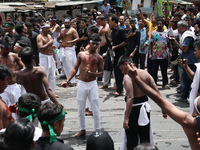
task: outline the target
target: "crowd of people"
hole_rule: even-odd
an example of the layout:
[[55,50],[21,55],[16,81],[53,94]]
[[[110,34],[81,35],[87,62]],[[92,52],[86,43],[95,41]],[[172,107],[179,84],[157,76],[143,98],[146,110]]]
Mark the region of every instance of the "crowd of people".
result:
[[[200,67],[199,63],[200,57],[200,28],[200,7],[196,6],[187,7],[181,6],[174,7],[172,11],[168,11],[167,5],[164,5],[163,16],[158,16],[154,13],[148,15],[142,12],[140,5],[138,5],[138,13],[134,17],[128,15],[127,10],[124,10],[121,4],[116,5],[111,1],[104,0],[99,12],[97,7],[92,11],[85,9],[83,13],[77,14],[75,18],[67,14],[64,15],[60,21],[56,16],[49,15],[45,19],[40,13],[38,17],[31,13],[29,17],[18,16],[15,21],[9,14],[4,20],[0,15],[0,126],[1,132],[5,132],[4,145],[4,149],[17,150],[24,150],[33,149],[37,150],[44,149],[52,150],[59,149],[73,149],[72,147],[65,145],[61,139],[57,138],[62,132],[64,125],[66,109],[58,102],[59,95],[55,95],[56,83],[56,75],[67,80],[60,85],[63,87],[73,87],[77,85],[77,93],[78,115],[80,127],[80,131],[75,134],[75,138],[86,135],[85,115],[93,115],[95,132],[88,139],[86,150],[104,149],[109,150],[114,150],[114,144],[108,133],[100,130],[99,88],[102,89],[108,88],[112,76],[114,76],[115,82],[112,88],[114,96],[121,96],[125,91],[125,100],[126,104],[124,116],[122,141],[121,150],[128,150],[139,149],[146,146],[157,148],[154,144],[150,118],[150,106],[148,102],[148,96],[160,106],[164,117],[168,115],[182,126],[192,149],[197,150],[200,146],[196,135],[197,129],[197,124],[195,117],[199,115],[200,109],[200,78]],[[163,89],[170,89],[171,85],[176,85],[180,98],[175,100],[184,103],[188,103],[190,107],[190,113],[181,111],[168,101],[163,99],[157,87],[159,66],[162,77],[162,85]],[[170,66],[173,73],[170,83],[166,72]],[[86,100],[89,99],[89,106],[86,110]],[[103,86],[98,87],[98,81],[103,82]],[[42,129],[38,127],[39,121]],[[113,12],[114,8],[118,12]],[[75,82],[77,77],[78,83]]]

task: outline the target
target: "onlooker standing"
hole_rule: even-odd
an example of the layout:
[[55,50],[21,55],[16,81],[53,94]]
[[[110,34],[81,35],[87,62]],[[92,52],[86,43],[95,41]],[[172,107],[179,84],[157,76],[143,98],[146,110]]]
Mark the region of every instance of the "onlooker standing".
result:
[[118,21],[119,21],[118,17],[113,15],[113,16],[110,17],[109,24],[110,28],[112,31],[110,37],[113,44],[112,46],[112,50],[115,52],[114,65],[114,69],[115,79],[117,87],[117,88],[116,92],[112,93],[116,96],[118,96],[122,93],[123,87],[122,83],[123,81],[123,75],[121,70],[117,66],[117,62],[120,57],[120,56],[124,55],[125,51],[124,47],[127,43],[127,38],[124,31],[118,26]]
[[[176,41],[175,40],[176,43],[183,52],[182,55],[184,59],[187,59],[187,63],[191,70],[194,72],[196,71],[196,66],[193,64],[198,62],[198,60],[195,56],[194,51],[194,40],[196,39],[196,35],[195,37],[194,32],[188,31],[187,32],[188,26],[188,25],[186,21],[184,20],[180,21],[179,21],[177,25],[178,27],[178,31],[181,35],[181,38],[179,43]],[[190,86],[192,82],[192,81],[187,74],[185,70],[184,69],[183,78],[184,82],[183,91],[182,91],[183,93],[180,99],[175,99],[178,100],[176,101],[187,102],[187,97],[189,96]]]
[[120,16],[119,19],[119,27],[123,29],[127,28],[126,27],[125,23],[124,25],[125,21],[125,17],[124,16]]
[[[163,20],[161,17],[157,19],[157,27],[159,28],[151,33],[150,43],[150,47],[149,58],[152,59],[152,75],[154,79],[156,84],[157,84],[158,75],[157,77],[158,70],[158,66],[160,66],[163,80],[162,78],[163,83],[162,84],[164,88],[170,88],[168,84],[167,70],[168,66],[168,50],[167,52],[168,46],[168,35],[167,30],[165,30],[163,29],[164,23],[163,25]],[[151,52],[152,50],[152,54]]]
[[138,18],[138,21],[140,33],[140,42],[139,51],[139,55],[140,69],[145,69],[145,63],[146,55],[148,50],[149,40],[147,33],[146,27],[144,27],[144,23],[141,18]]
[[101,11],[101,13],[108,15],[110,11],[111,7],[109,3],[108,4],[108,0],[104,0],[103,2],[103,6],[102,4],[100,11]]
[[140,45],[140,31],[135,27],[136,21],[135,19],[131,18],[130,20],[130,24],[132,28],[130,33],[129,33],[127,37],[128,39],[127,50],[126,54],[133,59],[134,64],[135,62],[136,67],[138,67],[139,54],[138,50]]

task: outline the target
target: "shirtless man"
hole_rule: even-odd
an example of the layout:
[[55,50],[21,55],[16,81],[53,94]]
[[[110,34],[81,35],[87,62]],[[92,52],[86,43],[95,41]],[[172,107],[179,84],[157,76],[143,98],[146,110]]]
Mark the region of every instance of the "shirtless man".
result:
[[[71,24],[71,19],[69,18],[65,18],[67,19],[64,19],[65,28],[63,28],[58,36],[57,41],[63,40],[62,41],[61,47],[60,49],[61,53],[62,53],[60,57],[60,61],[61,61],[63,65],[63,69],[65,74],[68,79],[70,74],[70,73],[75,65],[76,61],[76,54],[75,47],[74,43],[78,42],[79,38],[78,34],[76,30],[70,26]],[[71,79],[71,84],[70,82],[69,86],[74,86],[75,84],[75,77]]]
[[[124,56],[121,56],[118,62],[118,65],[120,69],[121,69],[123,74],[125,74],[124,79],[124,87],[126,91],[126,95],[125,100],[126,104],[126,108],[123,126],[125,130],[127,138],[127,149],[130,150],[134,149],[138,144],[138,136],[140,140],[140,143],[145,142],[151,142],[153,145],[153,139],[150,139],[151,135],[152,135],[152,131],[150,131],[150,106],[148,102],[148,98],[144,92],[137,86],[127,74],[128,73],[127,66],[129,63],[133,63],[132,59],[126,55],[122,55]],[[145,82],[147,84],[153,89],[159,93],[159,92],[155,83],[153,79],[149,74],[149,73],[143,70],[139,69],[136,68],[136,69],[140,75],[141,80]],[[144,108],[145,108],[143,113],[147,115],[143,118],[139,117],[141,112],[140,111]],[[140,119],[146,120],[146,123],[143,122],[143,124],[140,123]]]
[[[49,19],[51,28],[50,27],[50,32],[53,39],[53,44],[55,47],[55,48],[59,49],[58,48],[60,44],[57,40],[57,38],[60,32],[60,25],[57,24],[56,21],[57,20],[55,16],[54,16]],[[60,73],[61,70],[60,57],[59,59],[58,54],[56,51],[55,53],[57,65],[57,68]]]
[[[11,52],[12,46],[13,43],[11,38],[7,36],[6,36],[2,39],[0,47],[1,48],[0,55],[0,64],[4,64],[9,67],[12,71],[16,71],[16,68],[23,68],[24,66],[24,65],[16,53],[13,53]],[[11,79],[10,79],[8,84],[9,84],[6,88],[4,92],[0,94],[0,95],[2,99],[6,104],[8,106],[10,106],[12,104],[17,102],[19,97],[23,94],[25,93],[25,92],[22,87],[22,86],[16,83],[16,76],[14,75],[12,75]],[[13,114],[14,119],[17,119],[17,115],[15,114]]]
[[[1,98],[0,96],[0,129],[6,128],[9,123],[13,121],[13,119],[11,115],[11,111],[10,110]],[[4,91],[4,90],[8,84],[9,79],[12,75],[12,72],[10,68],[2,64],[0,64],[0,93],[3,93]]]
[[[60,86],[66,87],[70,81],[76,74],[80,65],[80,70],[79,81],[77,87],[77,97],[78,109],[79,117],[80,129],[82,130],[75,134],[76,137],[78,137],[86,134],[85,125],[85,106],[87,98],[89,99],[91,106],[93,114],[94,121],[94,125],[95,129],[100,129],[100,121],[99,102],[99,98],[98,87],[96,79],[96,77],[101,77],[103,74],[103,59],[96,51],[100,43],[101,39],[99,35],[97,34],[93,34],[90,39],[90,47],[88,51],[83,51],[78,53],[76,64],[70,74],[70,75],[66,81]],[[99,70],[99,72],[96,71]]]
[[108,88],[108,87],[110,76],[112,69],[111,59],[109,54],[107,52],[108,51],[108,47],[105,35],[106,34],[108,38],[109,36],[111,32],[111,31],[105,17],[101,15],[101,16],[97,17],[101,20],[100,22],[101,26],[99,30],[99,34],[102,40],[100,44],[100,55],[102,55],[106,52],[108,56],[105,57],[104,62],[104,72],[103,76],[104,80],[104,85],[100,87],[100,89],[103,88]]
[[52,102],[57,103],[58,103],[54,94],[49,84],[46,74],[45,68],[42,66],[33,66],[33,52],[30,47],[25,47],[27,48],[23,48],[19,53],[19,57],[20,56],[22,60],[25,65],[25,68],[17,72],[16,73],[17,79],[17,83],[22,84],[28,93],[32,93],[37,95],[38,96],[39,96],[42,101],[42,104],[48,101],[52,100]]
[[44,66],[45,70],[46,68],[47,78],[52,89],[55,94],[55,80],[56,62],[55,53],[53,47],[53,40],[51,36],[51,35],[48,34],[50,30],[50,25],[45,23],[41,26],[42,32],[37,37],[37,43],[38,49],[40,53],[39,54],[39,58],[40,66]]
[[[126,73],[127,71],[128,75],[137,86],[147,95],[159,105],[172,119],[182,126],[183,129],[187,137],[190,144],[191,149],[194,150],[198,150],[200,149],[200,145],[198,143],[196,134],[197,130],[197,124],[196,120],[193,116],[186,112],[184,112],[180,110],[170,102],[162,97],[158,92],[153,89],[144,82],[141,77],[143,76],[134,66],[133,64],[127,64]],[[198,99],[196,108],[200,108],[200,102]]]

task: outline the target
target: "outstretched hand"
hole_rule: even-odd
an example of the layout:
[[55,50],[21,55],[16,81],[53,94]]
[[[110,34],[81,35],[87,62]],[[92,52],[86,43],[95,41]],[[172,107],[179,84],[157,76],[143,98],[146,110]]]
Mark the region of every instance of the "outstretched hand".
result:
[[65,88],[68,86],[68,82],[64,82],[60,85]]

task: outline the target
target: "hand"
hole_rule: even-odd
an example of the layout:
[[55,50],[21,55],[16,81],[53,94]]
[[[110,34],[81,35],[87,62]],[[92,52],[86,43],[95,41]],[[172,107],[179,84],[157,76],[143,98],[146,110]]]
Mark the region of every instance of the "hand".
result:
[[170,52],[169,55],[170,59],[172,56],[172,52]]
[[180,59],[178,61],[180,66],[183,66],[181,67],[186,68],[187,66],[187,59],[182,59],[184,60]]
[[150,56],[149,54],[149,59],[152,60],[153,59],[151,54]]
[[141,51],[144,51],[146,47],[146,44],[145,44],[141,47]]
[[84,47],[80,47],[80,51],[85,51]]
[[197,141],[200,146],[200,139],[199,134],[200,133],[196,132],[197,137]]
[[133,52],[128,56],[132,58],[133,58],[135,53]]
[[116,50],[116,46],[112,46],[112,50]]
[[69,44],[73,43],[70,41],[65,42],[68,44]]
[[65,82],[60,85],[65,88],[68,86],[69,82]]
[[137,6],[138,10],[141,10],[139,3]]
[[12,103],[9,107],[12,113],[16,113],[16,110],[17,106],[15,102],[13,105]]
[[128,126],[129,120],[130,119],[125,119],[123,123],[123,128],[125,129],[129,129],[129,124]]
[[163,118],[167,119],[167,115],[162,109]]
[[42,14],[40,13],[37,14],[40,16],[42,16]]
[[131,77],[135,77],[139,74],[137,74],[136,67],[131,63],[132,64],[128,64],[128,75]]

